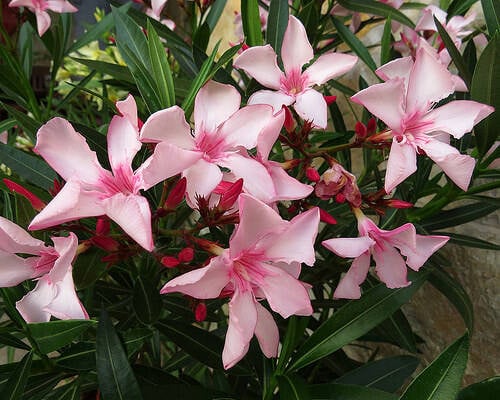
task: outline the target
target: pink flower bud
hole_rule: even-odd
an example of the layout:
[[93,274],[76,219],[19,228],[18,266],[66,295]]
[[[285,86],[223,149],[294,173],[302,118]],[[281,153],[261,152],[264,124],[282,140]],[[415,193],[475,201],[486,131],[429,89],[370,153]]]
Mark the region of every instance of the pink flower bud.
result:
[[195,318],[197,322],[201,322],[205,320],[207,315],[207,308],[205,303],[203,302],[201,302],[197,304],[194,314],[195,314]]
[[187,179],[184,177],[179,180],[171,190],[169,194],[165,203],[164,208],[169,209],[174,209],[180,204],[184,197],[186,190]]
[[369,135],[373,134],[376,132],[377,126],[376,119],[372,117],[372,118],[369,119],[367,125],[367,130]]
[[34,194],[22,186],[6,178],[2,180],[6,186],[12,191],[24,197],[29,201],[31,205],[36,211],[40,211],[44,208],[46,204]]
[[396,208],[400,208],[404,209],[405,208],[409,208],[413,207],[413,204],[409,202],[404,201],[399,199],[388,199],[390,200],[386,200],[385,203],[387,207]]
[[237,182],[232,183],[230,187],[224,192],[221,195],[219,202],[218,207],[224,210],[227,210],[232,207],[235,202],[237,201],[238,197],[241,193],[243,188],[243,179],[241,178],[236,181]]
[[320,178],[320,176],[318,172],[315,168],[311,167],[307,167],[305,172],[308,179],[313,182],[319,182]]
[[180,263],[180,262],[176,257],[170,256],[163,256],[161,260],[161,264],[166,267],[169,268],[173,268],[179,265]]
[[192,261],[194,257],[194,249],[189,247],[186,247],[179,252],[178,255],[177,259],[182,263],[188,263]]

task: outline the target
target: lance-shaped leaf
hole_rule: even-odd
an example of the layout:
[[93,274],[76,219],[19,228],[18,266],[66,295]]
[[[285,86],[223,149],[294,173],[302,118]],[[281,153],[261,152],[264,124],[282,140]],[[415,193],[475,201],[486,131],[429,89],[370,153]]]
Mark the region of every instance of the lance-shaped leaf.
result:
[[329,384],[324,384],[312,385],[308,388],[311,395],[311,400],[332,400],[330,399],[341,400],[398,400],[396,395],[375,389],[361,386],[331,383]]
[[41,352],[45,354],[49,353],[67,345],[84,332],[91,326],[95,325],[96,321],[90,320],[60,320],[56,321],[39,323],[33,323],[28,325],[31,336],[37,343]]
[[294,374],[279,376],[278,375],[279,392],[281,400],[307,400],[311,399],[306,385],[303,380],[299,376]]
[[283,38],[288,22],[289,12],[288,0],[270,0],[269,13],[267,23],[266,38],[266,42],[271,45],[278,56],[281,54],[281,49]]
[[469,341],[469,335],[465,334],[451,345],[443,352],[423,371],[418,376],[408,387],[399,400],[430,400],[455,399],[460,387],[462,376],[466,366],[468,353]]
[[156,322],[160,314],[161,308],[161,297],[156,285],[151,281],[139,276],[135,283],[133,295],[133,306],[137,319],[145,324],[150,324]]
[[414,29],[415,24],[405,15],[395,8],[381,2],[370,0],[339,0],[338,3],[345,8],[351,10],[364,13],[375,15],[382,16],[386,18],[390,18]]
[[471,385],[461,390],[457,396],[456,400],[496,400],[500,391],[500,377],[496,376]]
[[260,21],[259,9],[257,0],[241,0],[241,13],[242,19],[243,31],[245,35],[245,39],[246,43],[250,46],[257,46],[262,45],[262,29]]
[[21,398],[24,392],[26,385],[30,372],[32,361],[33,353],[29,351],[17,365],[15,369],[8,380],[0,394],[1,399],[17,400]]
[[494,34],[499,31],[500,27],[500,3],[496,0],[481,0],[481,3],[487,26],[490,36],[496,35]]

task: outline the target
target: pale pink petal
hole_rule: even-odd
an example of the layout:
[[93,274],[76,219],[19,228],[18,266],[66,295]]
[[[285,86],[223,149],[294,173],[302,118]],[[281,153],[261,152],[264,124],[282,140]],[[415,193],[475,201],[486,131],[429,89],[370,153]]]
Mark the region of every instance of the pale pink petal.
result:
[[244,357],[248,350],[250,341],[253,336],[257,321],[257,313],[255,304],[255,300],[251,291],[244,291],[236,290],[229,304],[229,321],[222,357],[223,364],[225,369],[229,369]]
[[38,33],[40,37],[44,35],[44,34],[49,28],[51,23],[51,19],[49,14],[47,12],[43,11],[36,11],[35,14],[37,22],[37,27]]
[[116,102],[116,107],[122,116],[126,117],[131,123],[134,127],[138,127],[137,105],[133,96],[129,94],[125,100],[119,101]]
[[416,244],[416,230],[413,224],[407,223],[390,231],[382,230],[375,226],[371,228],[372,232],[376,232],[377,237],[382,238],[393,246],[401,249],[402,247],[410,249],[413,251],[417,251]]
[[5,218],[0,216],[0,250],[10,253],[22,253],[35,255],[45,248],[45,245],[43,241],[33,238],[29,233],[13,222]]
[[252,47],[242,52],[235,60],[233,64],[234,68],[242,69],[249,75],[255,79],[264,86],[272,89],[279,90],[280,88],[280,81],[283,74],[277,64],[277,56],[270,44],[265,46],[258,46]]
[[467,191],[475,165],[475,159],[470,156],[461,154],[457,149],[445,143],[431,139],[419,145],[420,148],[425,151],[426,155],[434,161],[455,184],[464,191]]
[[395,137],[392,143],[386,170],[385,181],[385,189],[386,193],[390,193],[393,189],[411,175],[417,170],[416,161],[416,152],[412,145],[406,142],[406,138],[403,137],[403,141],[401,142]]
[[125,167],[130,170],[132,161],[142,145],[138,138],[138,133],[137,129],[130,121],[127,117],[114,116],[109,126],[107,135],[108,153],[109,159],[113,172]]
[[407,268],[405,262],[397,250],[388,243],[384,241],[383,247],[375,246],[372,250],[372,254],[376,264],[375,270],[380,280],[385,283],[388,288],[398,288],[407,286],[411,283],[407,281]]
[[400,132],[403,119],[405,115],[403,107],[405,92],[404,80],[401,78],[395,78],[383,83],[373,85],[359,92],[350,98],[352,101],[362,105],[374,115],[382,120],[390,128],[396,132]]
[[271,201],[276,196],[272,179],[264,165],[252,158],[246,157],[238,153],[228,154],[222,161],[221,159],[218,164],[223,167],[230,169],[236,178],[243,178],[243,190],[247,193],[267,203]]
[[15,286],[26,280],[34,277],[35,271],[33,267],[22,258],[16,255],[0,250],[0,287],[10,287]]
[[268,161],[266,167],[273,181],[276,194],[272,201],[295,200],[306,198],[314,189],[312,186],[302,183],[288,174],[281,166],[278,162]]
[[151,0],[151,6],[154,13],[159,16],[161,13],[167,2],[167,0]]
[[141,129],[140,139],[144,142],[166,142],[191,151],[195,146],[194,139],[191,134],[191,129],[189,125],[186,121],[184,112],[179,106],[174,106],[169,108],[155,112],[148,118]]
[[29,7],[32,11],[33,9],[33,0],[11,0],[9,4],[9,7]]
[[83,218],[102,215],[105,213],[103,208],[100,203],[100,192],[88,191],[83,190],[78,182],[68,181],[60,191],[39,214],[37,214],[27,229],[32,230],[44,229],[48,227],[58,225],[70,221]]
[[257,322],[255,328],[255,333],[261,349],[264,355],[269,358],[273,357],[277,357],[277,354],[279,342],[279,333],[278,328],[270,312],[258,302],[255,302],[255,306],[257,311]]
[[55,262],[53,267],[49,273],[49,277],[51,282],[55,282],[62,281],[66,276],[68,272],[68,269],[71,269],[71,264],[75,256],[78,245],[78,239],[76,235],[71,232],[68,237],[51,237],[54,244],[54,248],[59,256]]
[[455,100],[433,110],[424,115],[421,121],[429,124],[422,130],[426,133],[437,131],[443,131],[452,135],[456,138],[460,138],[466,133],[470,132],[476,124],[485,118],[494,111],[493,107],[473,101],[463,100]]
[[273,232],[281,232],[287,227],[288,223],[282,219],[278,213],[270,207],[259,200],[247,194],[241,194],[238,199],[238,203],[240,212],[240,222],[237,226],[230,240],[231,259],[237,258],[241,251],[253,247],[260,240],[267,235]]
[[259,264],[262,269],[267,270],[260,286],[265,295],[268,302],[272,310],[280,314],[283,318],[287,318],[292,315],[297,315],[306,316],[311,315],[313,311],[308,293],[306,289],[302,283],[284,271],[268,264]]
[[405,83],[406,88],[412,67],[414,63],[412,57],[408,56],[410,57],[405,57],[396,59],[389,62],[383,65],[376,70],[376,74],[385,81],[396,78],[403,78]]
[[281,111],[283,105],[287,106],[292,104],[295,99],[291,96],[279,91],[260,90],[252,94],[249,99],[248,102],[249,105],[256,104],[267,104],[272,106],[275,114]]
[[317,235],[320,218],[318,207],[315,207],[298,215],[292,219],[284,231],[264,238],[258,243],[258,248],[262,250],[268,260],[279,262],[302,262],[310,266],[314,265],[315,257],[314,243]]
[[73,13],[78,11],[78,9],[72,5],[72,4],[67,1],[59,0],[46,0],[46,2],[47,8],[55,12],[60,13]]
[[305,29],[301,22],[294,16],[290,15],[287,28],[284,34],[281,51],[281,55],[286,74],[293,70],[297,70],[301,73],[302,66],[310,61],[314,55],[312,47],[309,42]]
[[275,143],[278,138],[285,119],[285,114],[283,111],[276,114],[268,123],[259,135],[257,139],[257,151],[259,156],[261,160],[267,160],[272,149]]
[[323,129],[325,129],[327,125],[327,104],[322,94],[312,89],[307,89],[296,96],[296,101],[293,107],[299,116],[304,120],[311,122],[316,127]]
[[154,247],[151,228],[151,212],[147,199],[138,195],[126,195],[122,193],[118,193],[102,201],[102,203],[107,215],[114,221],[133,239],[146,250],[152,251]]
[[467,92],[469,91],[463,79],[456,75],[452,75],[452,79],[454,83],[455,91],[463,92]]
[[20,300],[16,302],[16,308],[26,322],[30,323],[41,322],[49,322],[51,314],[43,308],[50,303],[54,297],[57,290],[54,284],[51,283],[47,275],[39,280],[35,288],[27,294]]
[[333,295],[334,298],[359,299],[361,296],[360,286],[366,278],[370,264],[370,253],[366,251],[353,260],[352,264],[348,271],[341,279]]
[[372,245],[376,244],[374,240],[367,236],[363,236],[355,238],[335,238],[326,240],[322,242],[322,245],[336,254],[341,257],[346,258],[353,258],[358,257],[362,254],[369,250]]
[[197,195],[206,197],[215,189],[222,179],[222,172],[218,166],[203,159],[199,159],[195,164],[184,171],[182,175],[187,178],[186,196],[186,200],[192,209],[196,207],[196,197]]
[[440,23],[445,24],[446,22],[447,13],[436,6],[431,5],[426,7],[426,8],[422,10],[422,15],[417,24],[415,28],[416,31],[424,30],[437,31],[434,20],[434,15],[438,19]]
[[279,268],[283,269],[285,271],[293,277],[297,279],[300,275],[302,267],[300,262],[293,262],[289,263],[283,262],[273,262],[272,265]]
[[164,285],[160,292],[162,294],[178,292],[185,294],[198,299],[208,299],[217,298],[220,294],[223,288],[228,284],[230,277],[230,273],[226,259],[220,255],[211,259],[208,266],[194,270],[181,275],[171,280]]
[[88,314],[79,299],[76,293],[72,276],[72,268],[70,266],[62,280],[56,284],[56,292],[54,297],[51,302],[46,305],[42,310],[48,312],[55,317],[62,320],[71,319],[89,319]]
[[52,119],[41,127],[37,134],[37,143],[34,149],[35,152],[43,157],[52,168],[66,181],[77,179],[87,183],[93,183],[97,182],[102,171],[100,164],[94,151],[91,151],[85,139],[81,134],[77,133],[68,121],[58,117]]
[[356,56],[340,53],[330,52],[320,56],[311,66],[306,69],[304,73],[307,77],[307,83],[312,84],[321,85],[333,78],[341,75],[351,70],[356,63],[358,58]]
[[215,131],[218,126],[226,120],[239,109],[241,97],[237,90],[232,86],[227,84],[223,84],[213,81],[208,81],[199,91],[196,97],[194,109],[195,131],[195,136],[205,132],[211,133]]
[[451,74],[446,67],[427,51],[420,47],[417,51],[415,62],[409,78],[406,101],[406,113],[411,114],[415,112],[425,112],[430,108],[431,104],[447,97],[454,92],[455,85]]
[[196,151],[189,151],[166,142],[161,142],[156,145],[153,155],[148,158],[136,171],[136,175],[140,176],[142,180],[141,188],[147,190],[162,181],[166,179],[182,172],[196,163],[204,154]]
[[254,148],[257,144],[257,138],[261,133],[273,119],[273,107],[264,104],[256,105],[249,105],[237,111],[227,120],[223,123],[218,132],[223,138],[228,148],[238,146],[242,146],[248,149]]
[[399,246],[398,247],[402,255],[406,256],[406,264],[415,271],[418,271],[424,264],[430,256],[446,244],[450,238],[446,236],[434,236],[416,235],[416,248],[412,249],[411,247]]

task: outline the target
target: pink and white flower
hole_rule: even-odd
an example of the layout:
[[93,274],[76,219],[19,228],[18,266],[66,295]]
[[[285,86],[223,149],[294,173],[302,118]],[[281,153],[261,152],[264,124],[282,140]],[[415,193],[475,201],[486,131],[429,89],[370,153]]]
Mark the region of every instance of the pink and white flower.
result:
[[280,111],[283,105],[292,105],[300,117],[311,122],[314,126],[325,129],[327,122],[327,104],[322,94],[311,88],[315,85],[321,85],[329,80],[350,70],[357,61],[357,57],[345,54],[330,52],[322,55],[303,72],[302,67],[314,58],[313,50],[308,40],[304,26],[296,17],[290,16],[287,28],[284,35],[281,52],[285,73],[280,70],[277,63],[277,55],[270,45],[251,47],[238,56],[233,65],[237,68],[242,69],[264,86],[274,90],[260,90],[253,94],[247,104],[271,104],[276,114]]
[[435,107],[435,103],[447,97],[456,90],[458,81],[435,56],[424,47],[419,47],[415,60],[410,57],[395,60],[377,69],[377,75],[387,82],[367,87],[352,97],[353,101],[362,105],[385,123],[392,132],[393,140],[387,166],[385,181],[385,189],[388,194],[399,184],[416,171],[416,154],[421,150],[438,165],[453,182],[463,190],[467,190],[476,161],[470,156],[461,154],[453,147],[448,144],[449,134],[459,139],[466,133],[472,130],[473,126],[493,112],[493,107],[473,101],[463,100],[452,101],[440,107]]
[[140,190],[146,190],[167,178],[176,175],[198,159],[198,154],[165,143],[157,145],[154,152],[136,171],[132,171],[132,160],[143,144],[138,140],[137,113],[134,99],[130,95],[126,101],[116,103],[123,116],[114,116],[108,129],[108,155],[112,171],[105,170],[100,164],[94,151],[91,151],[84,137],[73,129],[69,122],[61,118],[54,118],[40,128],[35,149],[60,176],[66,180],[66,184],[48,205],[34,219],[28,228],[32,230],[42,229],[80,218],[107,215],[119,225],[127,234],[148,251],[152,250],[154,246],[151,229],[151,213],[147,199],[140,195]]
[[51,22],[50,14],[46,10],[50,10],[57,13],[73,13],[79,10],[66,0],[13,0],[9,3],[9,7],[25,7],[35,14],[37,22],[38,33],[41,36],[49,29]]
[[[276,197],[273,181],[266,168],[256,160],[248,156],[247,149],[255,148],[259,135],[263,129],[275,119],[271,107],[267,105],[252,105],[240,109],[240,96],[237,90],[232,86],[210,81],[196,95],[194,110],[194,136],[181,108],[175,106],[154,113],[144,124],[141,131],[141,141],[168,144],[174,153],[188,150],[197,155],[189,164],[185,163],[182,175],[187,178],[186,199],[191,208],[196,206],[196,195],[207,197],[224,178],[220,167],[230,170],[235,179],[244,178],[244,191],[268,203]],[[167,155],[167,158],[176,159],[177,155]]]
[[[18,310],[27,322],[44,322],[49,321],[51,315],[61,319],[88,319],[88,315],[78,298],[75,291],[72,276],[72,261],[75,256],[78,243],[76,236],[72,233],[67,237],[53,237],[54,247],[47,246],[40,240],[33,238],[23,228],[0,216],[0,287],[8,287],[15,286],[28,279],[39,279],[36,287],[19,301],[15,304]],[[19,254],[26,255],[22,258]]]
[[184,274],[170,281],[162,288],[161,293],[179,292],[200,299],[209,299],[230,294],[229,313],[229,325],[222,356],[224,368],[230,368],[243,358],[248,350],[250,340],[255,333],[263,353],[268,357],[276,357],[279,340],[278,329],[270,313],[259,303],[259,299],[267,299],[270,308],[285,318],[294,315],[312,315],[312,309],[309,296],[305,285],[297,279],[300,273],[300,262],[312,266],[315,261],[314,243],[317,233],[319,221],[319,213],[316,207],[288,221],[283,220],[274,210],[260,201],[243,193],[239,198],[240,222],[230,240],[228,249],[221,250],[221,254],[213,258],[207,266]]
[[390,231],[379,229],[376,224],[364,215],[359,209],[354,209],[358,222],[358,229],[360,236],[356,238],[336,238],[323,241],[322,245],[341,257],[354,258],[351,267],[341,280],[334,293],[334,297],[338,298],[359,299],[361,295],[360,286],[366,278],[370,265],[370,260],[373,255],[376,264],[375,271],[380,280],[390,288],[406,287],[411,283],[407,281],[407,266],[416,271],[420,269],[430,256],[445,244],[450,238],[445,236],[426,236],[417,234],[414,226],[410,222]]

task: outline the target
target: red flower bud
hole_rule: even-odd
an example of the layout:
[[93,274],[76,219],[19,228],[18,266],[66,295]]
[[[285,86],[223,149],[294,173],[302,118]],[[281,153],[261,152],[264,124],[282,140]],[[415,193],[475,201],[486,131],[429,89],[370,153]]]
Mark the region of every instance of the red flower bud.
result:
[[376,132],[377,126],[376,119],[372,117],[368,120],[367,127],[368,134],[373,134]]
[[218,207],[224,210],[229,210],[237,200],[242,191],[243,187],[243,179],[241,178],[235,182],[231,184],[231,185],[226,191],[222,193],[219,202]]
[[174,209],[180,204],[184,197],[186,190],[186,185],[187,181],[185,177],[179,179],[179,180],[171,190],[169,194],[165,203],[164,208],[169,209]]
[[388,199],[390,200],[386,200],[385,203],[387,207],[396,208],[400,208],[404,209],[405,208],[409,208],[413,207],[413,204],[412,203],[397,199]]
[[44,208],[46,204],[34,194],[22,186],[6,178],[2,180],[6,186],[12,191],[24,197],[29,201],[31,205],[36,211],[40,211]]
[[110,237],[100,236],[95,236],[90,239],[92,243],[93,244],[98,247],[106,251],[110,252],[114,252],[118,250],[119,249],[119,245],[117,241]]
[[321,177],[320,176],[319,172],[314,168],[312,167],[307,167],[305,172],[308,179],[313,182],[319,182]]
[[180,263],[180,262],[176,257],[170,256],[163,256],[161,260],[161,264],[168,268],[173,268],[179,265]]
[[285,116],[284,124],[285,130],[289,133],[293,132],[295,129],[295,121],[291,112],[288,107],[287,107],[283,105],[282,108],[284,110]]
[[195,314],[195,318],[197,322],[201,322],[205,320],[207,315],[207,308],[205,303],[203,302],[201,302],[197,304],[194,314]]
[[328,105],[329,105],[336,101],[336,96],[326,96],[325,94],[324,98],[327,104]]
[[96,234],[101,236],[105,236],[109,234],[110,230],[110,221],[106,218],[101,217],[100,219],[99,217],[96,223]]
[[337,193],[335,197],[335,201],[338,203],[344,203],[346,199],[345,195],[342,193]]
[[364,139],[367,135],[368,131],[366,126],[361,122],[357,121],[355,125],[355,130],[356,136],[360,139]]
[[335,218],[330,214],[326,211],[320,208],[319,209],[320,217],[320,221],[324,222],[328,224],[336,224],[337,222]]
[[178,253],[178,257],[179,262],[184,263],[188,263],[192,261],[194,257],[194,249],[189,247],[187,247],[183,249]]

